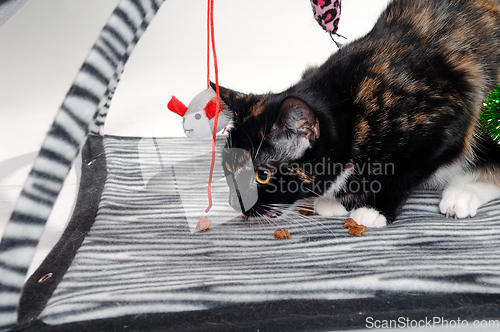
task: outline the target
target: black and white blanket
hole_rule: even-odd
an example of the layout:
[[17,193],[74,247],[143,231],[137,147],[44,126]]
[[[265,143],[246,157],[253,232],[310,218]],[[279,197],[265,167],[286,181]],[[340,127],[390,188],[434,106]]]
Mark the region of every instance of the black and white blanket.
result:
[[[18,331],[180,331],[212,331],[235,330],[302,331],[389,327],[460,327],[500,329],[500,248],[500,200],[493,201],[481,208],[473,219],[447,219],[438,213],[439,192],[418,191],[414,194],[395,223],[383,229],[368,229],[363,237],[348,236],[341,220],[300,215],[295,207],[281,217],[264,223],[244,220],[227,205],[227,188],[219,162],[216,166],[213,188],[214,205],[207,216],[214,223],[206,233],[196,231],[195,226],[208,204],[206,188],[210,161],[210,143],[186,139],[99,137],[114,92],[130,55],[164,0],[121,0],[94,44],[63,101],[35,162],[5,230],[0,247],[0,330],[12,328]],[[80,150],[82,154],[82,175],[74,214],[61,239],[36,272],[25,282],[25,276],[46,223],[69,170]],[[289,229],[292,239],[274,240],[273,231],[282,228]]]
[[[214,206],[206,217],[214,222],[206,232],[195,231],[195,226],[208,204],[206,189],[211,158],[209,142],[194,141],[186,138],[145,138],[91,137],[84,150],[82,180],[77,211],[63,238],[25,287],[20,310],[21,322],[38,321],[36,328],[82,326],[88,329],[110,326],[135,326],[140,330],[147,326],[177,329],[236,329],[303,330],[374,327],[390,320],[405,325],[426,319],[439,327],[440,320],[454,322],[495,321],[500,315],[500,201],[494,201],[481,208],[475,218],[455,220],[438,214],[439,192],[419,191],[414,194],[395,223],[383,229],[368,229],[362,237],[348,235],[340,218],[327,219],[316,215],[302,216],[294,206],[281,217],[265,223],[244,220],[227,205],[227,186],[217,157],[213,186]],[[292,239],[274,240],[273,231],[281,228],[289,229]],[[49,274],[51,278],[44,282],[38,281]],[[87,212],[96,210],[95,219]]]

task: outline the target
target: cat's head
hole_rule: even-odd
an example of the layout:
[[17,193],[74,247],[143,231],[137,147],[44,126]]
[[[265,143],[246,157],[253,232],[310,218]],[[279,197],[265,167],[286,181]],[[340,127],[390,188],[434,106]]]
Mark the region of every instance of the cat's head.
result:
[[306,101],[301,98],[285,92],[280,94],[243,94],[220,86],[222,100],[233,115],[233,121],[229,131],[228,140],[223,151],[223,165],[230,189],[229,201],[232,207],[248,216],[258,216],[272,213],[284,205],[290,204],[301,198],[314,195],[311,187],[314,181],[311,169],[306,169],[311,160],[317,160],[319,156],[315,147],[321,136],[320,124],[321,120]]

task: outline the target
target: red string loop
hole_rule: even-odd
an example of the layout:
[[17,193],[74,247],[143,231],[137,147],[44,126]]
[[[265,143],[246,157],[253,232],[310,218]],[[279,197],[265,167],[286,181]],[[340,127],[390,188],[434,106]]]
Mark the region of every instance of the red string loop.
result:
[[216,109],[214,123],[212,142],[212,158],[211,162],[208,186],[207,190],[208,194],[209,204],[205,211],[205,214],[209,212],[212,206],[212,200],[211,189],[213,176],[213,172],[215,163],[216,141],[217,128],[221,102],[220,99],[220,94],[218,72],[218,65],[215,44],[215,39],[214,18],[213,14],[214,10],[214,0],[208,0],[207,30],[207,85],[210,89],[210,41],[211,41],[213,57],[216,91]]

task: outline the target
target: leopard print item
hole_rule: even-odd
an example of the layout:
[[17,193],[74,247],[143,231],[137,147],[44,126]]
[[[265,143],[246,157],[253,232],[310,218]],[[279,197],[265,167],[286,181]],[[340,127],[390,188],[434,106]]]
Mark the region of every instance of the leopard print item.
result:
[[335,34],[338,28],[340,18],[341,10],[341,0],[311,0],[311,4],[313,9],[315,19],[326,32],[333,34]]

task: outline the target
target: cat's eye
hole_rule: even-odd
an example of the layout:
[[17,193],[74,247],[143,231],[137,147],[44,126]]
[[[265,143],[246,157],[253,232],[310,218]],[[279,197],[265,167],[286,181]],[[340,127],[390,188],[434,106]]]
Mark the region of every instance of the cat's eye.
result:
[[263,184],[267,184],[270,182],[272,174],[272,172],[265,170],[258,170],[255,172],[255,176],[258,183]]

